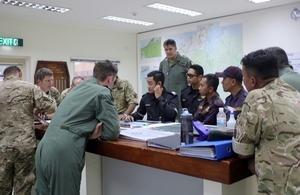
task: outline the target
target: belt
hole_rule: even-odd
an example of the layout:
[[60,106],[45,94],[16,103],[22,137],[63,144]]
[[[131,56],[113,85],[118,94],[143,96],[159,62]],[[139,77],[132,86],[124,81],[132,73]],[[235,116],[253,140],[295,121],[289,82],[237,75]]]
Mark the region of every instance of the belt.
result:
[[70,127],[65,125],[61,125],[61,129],[66,130],[70,130]]

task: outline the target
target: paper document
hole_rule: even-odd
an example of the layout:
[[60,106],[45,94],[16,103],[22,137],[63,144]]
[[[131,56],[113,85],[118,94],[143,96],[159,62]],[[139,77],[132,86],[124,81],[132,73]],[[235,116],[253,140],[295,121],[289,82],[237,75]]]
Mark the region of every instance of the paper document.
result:
[[173,135],[175,134],[171,132],[159,131],[161,130],[156,130],[146,127],[142,128],[138,128],[126,129],[127,130],[122,129],[120,133],[120,137],[128,139],[131,139],[139,141],[147,141],[148,139],[152,139],[162,137]]

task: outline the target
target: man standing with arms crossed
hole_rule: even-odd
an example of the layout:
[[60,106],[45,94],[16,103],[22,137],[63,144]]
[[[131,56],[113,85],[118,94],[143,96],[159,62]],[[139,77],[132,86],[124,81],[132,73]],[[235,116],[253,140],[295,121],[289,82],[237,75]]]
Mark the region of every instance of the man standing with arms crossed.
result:
[[21,80],[22,74],[21,70],[16,66],[9,66],[4,71],[4,80],[0,88],[0,105],[1,109],[0,114],[0,194],[11,195],[14,188],[14,195],[31,195],[31,189],[35,182],[34,160],[37,143],[35,136],[34,125],[34,108],[35,108],[41,111],[50,111],[54,112],[56,108],[56,104],[55,100],[48,98],[44,92],[38,87],[30,83]]
[[[192,64],[191,60],[187,57],[182,55],[177,52],[176,42],[172,39],[167,39],[163,44],[164,49],[166,54],[166,58],[161,62],[159,67],[159,71],[163,72],[165,76],[165,83],[164,85],[167,90],[176,92],[179,99],[181,96],[181,91],[188,86],[186,75],[190,66]],[[180,104],[177,117],[178,119],[182,111]],[[180,102],[180,99],[177,100]]]

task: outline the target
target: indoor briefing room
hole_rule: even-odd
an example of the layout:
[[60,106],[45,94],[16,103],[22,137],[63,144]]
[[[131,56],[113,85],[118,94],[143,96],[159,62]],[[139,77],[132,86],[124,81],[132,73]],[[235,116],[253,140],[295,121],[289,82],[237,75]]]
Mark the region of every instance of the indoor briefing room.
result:
[[[0,194],[31,195],[180,195],[215,195],[300,194],[298,178],[300,157],[298,145],[300,125],[300,38],[300,0],[243,0],[211,1],[199,0],[175,1],[162,0],[158,1],[145,0],[133,1],[101,0],[78,1],[40,0],[26,1],[0,0]],[[164,144],[172,142],[175,146],[166,148]]]

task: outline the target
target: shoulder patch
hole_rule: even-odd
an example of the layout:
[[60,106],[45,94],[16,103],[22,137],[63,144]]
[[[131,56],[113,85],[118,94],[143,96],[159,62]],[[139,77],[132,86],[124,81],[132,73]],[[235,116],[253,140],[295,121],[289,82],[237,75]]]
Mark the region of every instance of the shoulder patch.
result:
[[182,92],[190,88],[190,86],[187,86],[187,87],[181,90],[181,92]]
[[171,94],[176,95],[177,95],[177,93],[173,91],[172,90]]

